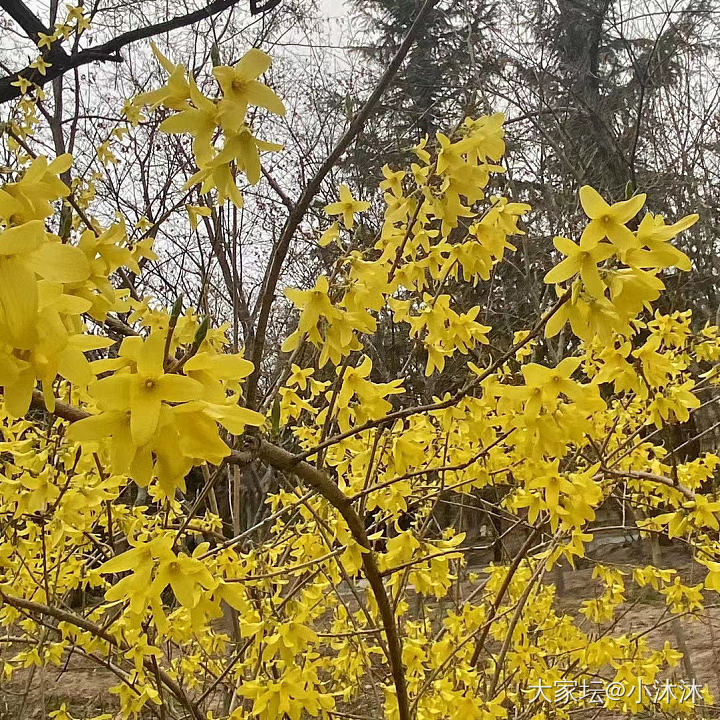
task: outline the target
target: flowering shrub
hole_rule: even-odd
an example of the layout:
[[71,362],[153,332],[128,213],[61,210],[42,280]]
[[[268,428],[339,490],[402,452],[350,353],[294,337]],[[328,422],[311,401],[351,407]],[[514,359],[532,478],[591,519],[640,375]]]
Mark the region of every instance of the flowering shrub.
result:
[[[130,293],[125,280],[155,258],[150,239],[130,243],[122,218],[105,226],[92,216],[92,193],[61,181],[73,158],[34,155],[29,125],[10,124],[5,137],[17,160],[13,179],[0,189],[0,416],[2,424],[0,491],[0,623],[15,642],[0,644],[4,680],[26,667],[64,666],[70,655],[83,656],[114,673],[121,717],[222,718],[340,717],[357,702],[395,719],[546,717],[547,706],[530,702],[532,688],[560,681],[656,682],[682,655],[668,644],[654,649],[643,634],[622,633],[614,626],[631,586],[652,587],[675,617],[695,614],[720,590],[716,454],[683,455],[669,447],[667,429],[687,421],[717,386],[718,328],[692,329],[690,311],[662,314],[652,307],[664,290],[663,274],[691,271],[689,259],[670,242],[698,218],[692,215],[671,223],[643,209],[645,194],[610,205],[591,187],[580,188],[580,201],[589,221],[578,238],[555,237],[558,262],[546,276],[554,302],[508,343],[495,334],[470,291],[512,256],[529,205],[485,192],[505,152],[502,114],[467,119],[452,133],[419,143],[410,169],[385,169],[376,201],[384,203],[383,225],[369,242],[356,232],[357,217],[370,207],[343,185],[316,242],[336,253],[333,271],[306,289],[285,289],[298,320],[284,344],[275,404],[257,402],[258,366],[230,348],[225,326],[212,327],[192,309],[167,308]],[[155,50],[168,75],[167,86],[139,95],[125,110],[134,120],[163,107],[162,131],[190,134],[197,171],[187,184],[199,201],[187,207],[192,226],[224,204],[242,205],[238,174],[254,185],[261,177],[260,153],[281,147],[253,136],[248,107],[284,114],[282,100],[258,79],[270,65],[268,55],[253,49],[234,67],[216,67],[217,98],[202,93],[193,77]],[[638,563],[632,573],[592,559],[602,594],[571,614],[559,607],[549,573],[558,562],[573,567],[595,535],[598,509],[616,502],[644,536],[682,540],[708,574],[689,587],[675,571]],[[468,572],[469,540],[437,522],[437,506],[449,497],[476,500],[521,540],[507,559]],[[254,463],[270,469],[279,480],[261,526],[229,537],[212,503],[215,484]],[[402,370],[393,376],[379,366],[372,338],[390,321],[410,356],[425,358],[425,375],[452,381],[451,390],[420,405]],[[699,698],[664,695],[658,704],[674,716],[692,715]],[[646,713],[652,700],[620,694],[603,702],[621,712]],[[560,335],[561,362],[548,362],[547,343]],[[199,466],[203,488],[187,489],[187,477]]]

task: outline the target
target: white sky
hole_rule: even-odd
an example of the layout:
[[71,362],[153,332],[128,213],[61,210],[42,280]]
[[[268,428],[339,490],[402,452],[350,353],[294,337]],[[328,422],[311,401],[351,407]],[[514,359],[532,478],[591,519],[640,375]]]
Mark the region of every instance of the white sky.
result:
[[343,18],[347,17],[347,8],[345,2],[342,0],[318,0],[318,7],[322,16],[329,18]]

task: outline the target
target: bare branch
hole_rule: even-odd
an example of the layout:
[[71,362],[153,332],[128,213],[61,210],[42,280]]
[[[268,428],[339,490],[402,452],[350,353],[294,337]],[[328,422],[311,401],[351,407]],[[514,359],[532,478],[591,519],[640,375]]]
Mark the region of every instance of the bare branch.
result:
[[[0,103],[6,102],[20,96],[20,88],[11,84],[22,76],[38,85],[43,85],[70,70],[95,61],[109,61],[122,62],[119,51],[131,43],[190,25],[213,16],[236,5],[240,0],[216,0],[205,7],[184,15],[177,16],[163,22],[126,32],[106,42],[71,55],[63,52],[54,56],[52,52],[47,56],[54,61],[46,70],[46,74],[42,75],[35,69],[28,66],[13,75],[0,78]],[[21,9],[19,0],[1,0],[0,5],[10,14],[9,6],[30,27],[33,23]]]
[[295,232],[326,176],[346,149],[352,144],[400,67],[414,41],[417,31],[438,0],[425,0],[407,34],[374,90],[361,109],[355,116],[342,137],[312,178],[296,203],[286,222],[281,235],[273,250],[270,262],[266,272],[261,293],[258,299],[259,311],[257,327],[253,344],[251,358],[254,365],[254,371],[248,380],[247,389],[247,402],[249,407],[253,407],[255,402],[267,327],[281,270]]

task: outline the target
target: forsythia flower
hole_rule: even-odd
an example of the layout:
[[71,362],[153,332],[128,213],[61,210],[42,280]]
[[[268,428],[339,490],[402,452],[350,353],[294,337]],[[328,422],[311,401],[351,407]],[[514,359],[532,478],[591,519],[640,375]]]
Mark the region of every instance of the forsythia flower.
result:
[[[670,223],[648,212],[635,226],[645,195],[612,204],[586,185],[579,196],[589,221],[577,240],[554,238],[563,258],[545,277],[556,300],[537,321],[523,316],[502,323],[492,290],[508,279],[501,269],[525,232],[529,206],[494,194],[505,146],[502,114],[464,119],[453,132],[422,138],[407,169],[384,166],[377,195],[379,228],[338,241],[370,203],[357,201],[345,184],[325,212],[338,217],[318,240],[331,267],[294,288],[265,316],[272,294],[259,298],[260,317],[279,328],[255,335],[255,314],[235,306],[236,326],[212,323],[178,296],[167,310],[157,297],[139,296],[144,261],[157,259],[149,235],[194,232],[203,217],[227,218],[224,202],[242,205],[241,183],[262,180],[261,154],[280,147],[254,137],[252,105],[282,116],[285,105],[261,80],[271,58],[253,48],[233,67],[221,66],[213,46],[214,80],[174,64],[152,46],[168,81],[123,106],[128,126],[141,122],[141,107],[163,108],[162,132],[189,135],[196,171],[168,219],[150,209],[103,224],[108,208],[94,199],[101,172],[68,180],[72,158],[30,158],[37,92],[22,99],[5,154],[15,165],[0,192],[0,623],[10,642],[0,642],[0,674],[5,682],[29,668],[65,667],[75,654],[114,673],[112,717],[173,716],[214,719],[227,696],[229,720],[328,717],[364,702],[367,717],[499,720],[519,706],[539,720],[552,713],[529,692],[606,678],[618,683],[659,683],[682,654],[647,630],[618,629],[617,620],[654,593],[684,621],[703,613],[711,592],[720,592],[720,500],[715,489],[720,457],[679,436],[698,409],[711,403],[720,351],[719,331],[688,312],[653,311],[667,268],[690,270],[689,258],[669,242],[698,219],[694,215]],[[628,532],[679,539],[676,548],[707,568],[702,584],[684,585],[684,572],[643,565],[631,551],[623,564],[603,564],[602,536]],[[569,608],[548,571],[573,572],[577,558],[586,558],[577,604]],[[88,26],[81,7],[68,7],[68,21],[37,37],[42,48]],[[708,691],[693,684],[693,697],[657,703],[672,716],[692,717],[692,705],[713,704]],[[205,311],[221,315],[230,309],[208,277],[201,294]],[[609,699],[611,712],[646,713],[651,703]],[[124,135],[116,130],[97,149],[103,163],[114,162],[109,142]],[[617,506],[625,519],[619,529],[597,518]],[[72,720],[67,704],[50,711],[55,720]],[[257,367],[237,347],[244,336]]]
[[341,184],[339,191],[340,201],[326,205],[324,209],[327,214],[332,215],[342,215],[345,228],[350,230],[353,226],[354,218],[354,214],[365,211],[370,207],[370,203],[356,200],[353,197],[349,188],[346,184]]

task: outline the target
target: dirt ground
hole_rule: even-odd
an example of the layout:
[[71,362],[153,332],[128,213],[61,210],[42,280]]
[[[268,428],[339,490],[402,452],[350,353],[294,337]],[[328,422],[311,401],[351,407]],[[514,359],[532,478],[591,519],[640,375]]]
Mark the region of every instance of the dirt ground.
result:
[[[708,708],[705,718],[720,718],[720,601],[710,603],[701,619],[683,619],[672,621],[663,596],[648,589],[638,590],[628,581],[629,596],[616,628],[615,634],[645,632],[661,621],[661,626],[647,633],[647,639],[652,646],[660,648],[667,639],[674,648],[687,648],[686,658],[674,672],[676,680],[696,680],[699,684],[707,685],[715,697],[716,708]],[[107,690],[117,683],[117,678],[107,669],[94,666],[91,661],[76,655],[72,657],[66,667],[18,671],[9,683],[0,679],[0,720],[39,720],[65,703],[74,716],[81,718],[104,713],[117,717],[117,703]],[[601,586],[591,578],[591,566],[563,572],[562,591],[558,593],[558,608],[574,615],[582,600],[595,596]],[[674,548],[663,548],[663,566],[677,568],[685,583],[697,584],[704,578],[703,568],[693,564],[686,554]],[[596,554],[605,563],[620,566],[643,563],[642,554],[646,549],[635,544],[629,547],[621,546],[604,548]],[[592,712],[577,710],[570,715],[576,718],[592,717],[601,720],[610,720],[618,716],[601,709]],[[366,717],[361,708],[348,708],[351,718],[354,711]],[[5,645],[3,653],[7,656],[14,654]],[[558,581],[556,575],[548,581]]]

